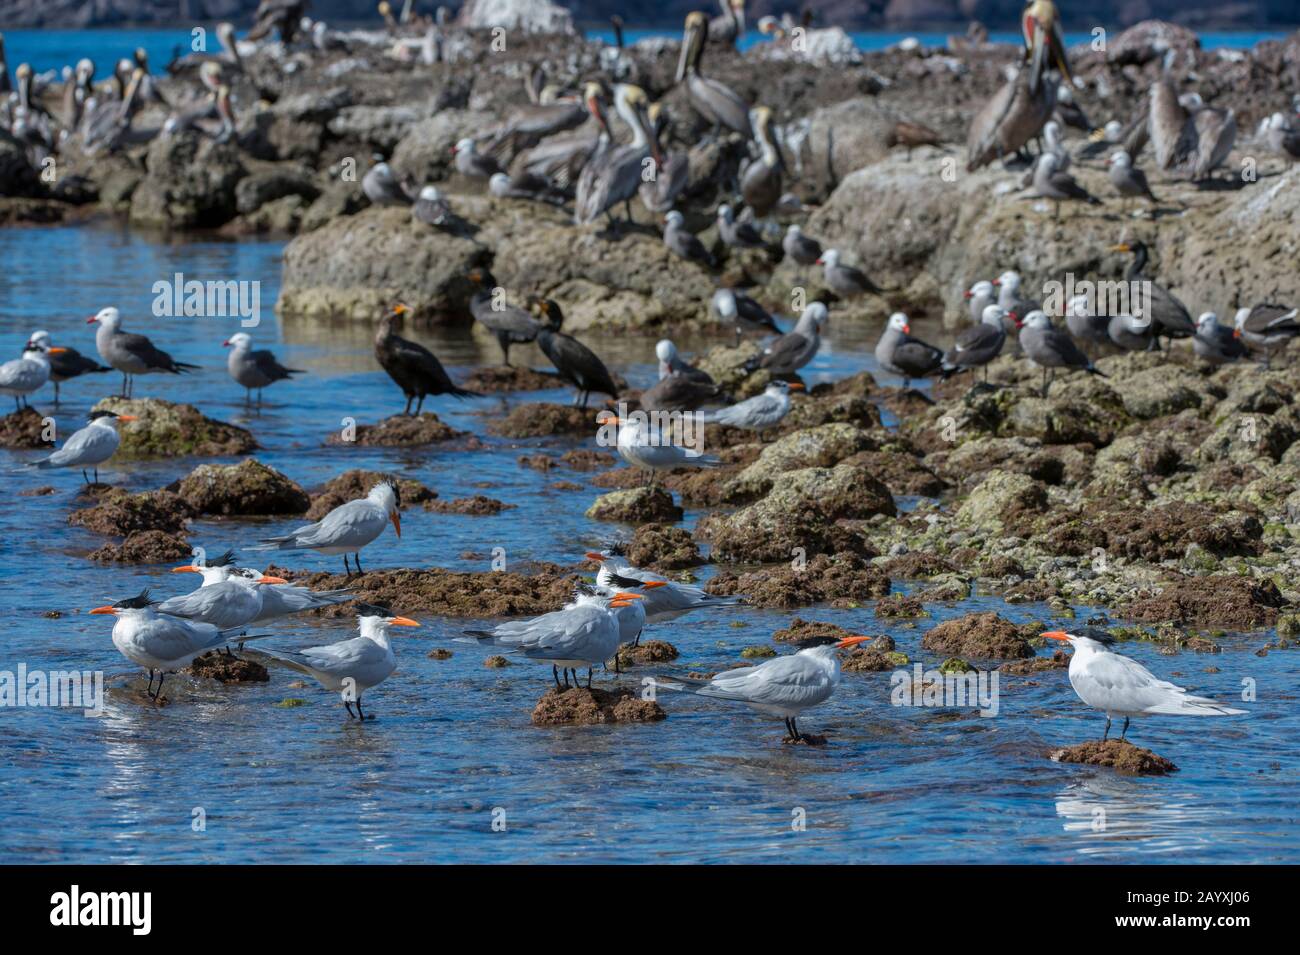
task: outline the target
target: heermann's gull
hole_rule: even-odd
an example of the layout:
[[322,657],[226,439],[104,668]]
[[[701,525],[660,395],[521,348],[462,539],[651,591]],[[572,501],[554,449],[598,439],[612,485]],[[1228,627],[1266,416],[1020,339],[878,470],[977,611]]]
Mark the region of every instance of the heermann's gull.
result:
[[564,316],[558,303],[545,298],[535,297],[530,300],[530,308],[542,323],[537,335],[538,346],[553,364],[562,380],[576,388],[575,403],[581,402],[581,407],[585,408],[591,392],[595,391],[613,398],[618,398],[618,389],[604,363],[591,349],[571,336],[560,331]]
[[1291,339],[1300,335],[1300,310],[1273,304],[1261,304],[1253,307],[1238,309],[1233,322],[1247,346],[1264,354],[1266,368],[1270,365],[1273,351],[1283,349]]
[[436,227],[446,227],[455,220],[447,201],[435,186],[430,185],[422,187],[412,207],[412,217],[418,221]]
[[1217,313],[1205,312],[1199,316],[1196,323],[1197,331],[1192,340],[1194,354],[1213,365],[1226,364],[1247,356],[1247,350],[1237,329],[1219,325]]
[[705,413],[705,420],[729,427],[762,432],[777,425],[788,414],[791,405],[790,390],[798,390],[804,387],[800,382],[788,383],[782,380],[777,380],[768,384],[764,392],[745,400],[717,411]]
[[167,353],[157,348],[146,336],[122,331],[120,311],[114,307],[106,307],[86,320],[88,324],[98,323],[96,334],[96,345],[101,358],[110,366],[123,373],[123,390],[120,397],[131,397],[133,380],[136,375],[159,373],[179,374],[199,369],[197,365],[176,361]]
[[761,236],[751,223],[743,221],[737,221],[730,206],[724,203],[717,208],[717,224],[719,236],[727,247],[739,249],[750,248],[762,248],[765,244]]
[[411,401],[416,400],[415,415],[421,412],[424,398],[428,395],[449,394],[457,398],[480,397],[476,393],[456,386],[435,355],[422,345],[399,336],[394,330],[412,310],[403,303],[396,303],[385,315],[378,326],[374,342],[375,355],[379,364],[402,390],[406,397],[406,404],[403,415],[411,415]]
[[645,390],[641,397],[642,408],[648,411],[696,410],[706,404],[726,400],[726,395],[706,372],[693,366],[681,359],[672,340],[665,339],[658,342],[656,346],[659,380],[650,388]]
[[823,250],[820,242],[804,234],[798,225],[791,224],[788,228],[782,242],[782,248],[786,255],[803,269],[816,264],[823,254]]
[[1020,275],[1012,270],[1007,270],[994,280],[993,284],[998,290],[998,297],[997,302],[1006,312],[1013,312],[1019,316],[1025,316],[1041,307],[1037,301],[1029,299],[1021,295],[1022,280]]
[[1133,166],[1131,157],[1126,151],[1120,150],[1113,153],[1108,160],[1108,178],[1119,194],[1125,198],[1125,208],[1128,208],[1128,199],[1134,197],[1144,198],[1153,203],[1158,202],[1151,190],[1145,173],[1140,169]]
[[1042,137],[1044,141],[1044,151],[1053,154],[1057,159],[1057,169],[1062,172],[1069,171],[1072,161],[1072,156],[1063,143],[1061,137],[1060,125],[1054,120],[1050,120],[1043,126]]
[[942,351],[912,336],[907,316],[899,311],[891,315],[874,351],[877,364],[885,371],[903,378],[903,388],[909,388],[912,379],[926,377],[941,370],[944,359]]
[[977,326],[982,323],[985,311],[988,306],[996,303],[995,287],[993,282],[986,280],[980,280],[963,293],[963,297],[967,300],[970,318]]
[[1001,352],[1007,337],[1004,322],[1008,317],[1015,321],[1016,316],[1008,313],[996,304],[990,303],[983,310],[980,323],[966,328],[958,335],[953,347],[943,356],[942,374],[945,379],[958,372],[983,367],[983,381],[987,385],[988,375],[987,367]]
[[1019,340],[1026,357],[1033,363],[1043,369],[1043,382],[1042,397],[1047,397],[1056,368],[1079,369],[1101,377],[1107,377],[1093,365],[1092,360],[1080,350],[1068,333],[1053,328],[1047,315],[1039,309],[1027,314],[1020,326]]
[[246,333],[241,332],[230,336],[222,345],[232,349],[227,362],[228,373],[236,382],[246,388],[246,403],[251,403],[251,390],[258,389],[258,406],[262,401],[262,389],[277,381],[291,379],[292,375],[306,373],[302,370],[287,368],[281,365],[270,350],[252,350],[252,337]]
[[773,376],[787,376],[792,375],[811,361],[820,347],[820,329],[829,320],[829,311],[823,302],[813,302],[806,307],[792,330],[769,343],[757,357],[746,364],[747,370],[766,367]]
[[1059,83],[1057,90],[1057,104],[1055,114],[1064,125],[1079,129],[1085,132],[1091,132],[1093,128],[1086,114],[1075,100],[1072,86],[1067,83]]
[[510,367],[508,352],[511,344],[522,344],[534,341],[541,326],[526,310],[505,303],[503,296],[498,296],[499,287],[493,276],[484,267],[470,270],[467,277],[477,288],[470,301],[469,306],[472,316],[495,335],[503,352],[504,365]]
[[388,164],[379,154],[373,157],[374,163],[361,179],[362,190],[371,203],[381,206],[388,205],[411,205],[412,198],[406,187],[400,183]]
[[708,42],[730,47],[734,47],[736,41],[745,34],[745,0],[717,0],[723,15],[711,19],[708,24],[707,37]]
[[494,157],[478,152],[474,139],[469,137],[463,137],[452,148],[456,169],[463,176],[476,179],[488,179],[494,174],[504,171],[499,163]]
[[1107,334],[1110,342],[1120,348],[1129,351],[1140,351],[1159,350],[1158,341],[1152,332],[1153,324],[1150,316],[1136,317],[1125,313],[1110,317],[1107,326]]
[[694,261],[711,268],[716,265],[715,259],[699,238],[685,229],[683,215],[674,209],[666,215],[663,236],[664,244],[676,255],[688,261]]
[[1064,316],[1067,329],[1079,341],[1098,345],[1110,343],[1108,330],[1110,322],[1109,316],[1095,316],[1087,295],[1076,295],[1066,305]]
[[557,207],[565,202],[565,195],[550,180],[539,174],[522,171],[512,176],[505,173],[496,173],[489,178],[489,193],[498,198],[543,202]]
[[707,30],[707,22],[704,14],[695,11],[687,14],[676,79],[677,83],[685,82],[688,99],[692,106],[712,127],[712,135],[715,139],[723,126],[749,139],[753,137],[748,105],[735,91],[717,81],[702,75],[700,69]]
[[734,328],[738,345],[742,330],[781,334],[780,329],[771,315],[752,298],[731,288],[719,288],[713,295],[710,302],[710,310],[724,323],[730,325]]
[[108,372],[110,368],[82,354],[74,348],[64,347],[54,351],[49,333],[43,329],[33,333],[29,340],[44,347],[50,364],[50,381],[54,383],[55,397],[55,406],[59,404],[59,384],[85,374]]
[[9,361],[0,366],[0,393],[14,397],[16,411],[28,404],[28,396],[36,391],[49,380],[51,367],[48,353],[55,350],[37,342],[28,341],[20,358]]
[[1058,168],[1059,158],[1057,154],[1045,151],[1041,154],[1036,162],[1033,183],[1034,194],[1040,197],[1053,200],[1054,204],[1054,218],[1060,219],[1060,201],[1065,200],[1076,200],[1099,206],[1100,201],[1089,193],[1068,173]]
[[631,144],[612,147],[592,157],[585,166],[578,180],[575,201],[575,222],[581,225],[591,223],[620,203],[624,203],[627,219],[632,219],[630,201],[640,187],[647,157],[659,163],[658,147],[652,142],[649,131],[648,98],[641,88],[621,83],[615,90],[615,110],[632,131],[633,137]]
[[116,425],[118,421],[136,421],[136,416],[115,413],[107,410],[94,410],[88,416],[89,424],[70,435],[62,447],[43,459],[32,464],[35,468],[74,467],[82,469],[83,478],[89,486],[92,481],[85,468],[93,468],[93,483],[98,484],[97,466],[109,460],[118,448],[120,440]]
[[760,148],[760,156],[744,165],[740,173],[740,191],[747,207],[756,218],[762,218],[768,215],[781,200],[783,188],[783,161],[772,130],[772,114],[770,108],[759,106],[752,111],[752,122],[755,136]]
[[882,294],[884,290],[878,286],[859,269],[841,263],[839,250],[834,249],[826,249],[816,263],[823,265],[823,279],[825,284],[836,296],[846,299],[869,293],[874,294]]
[[1137,240],[1112,246],[1110,251],[1131,252],[1135,257],[1126,272],[1125,278],[1130,283],[1145,283],[1144,288],[1149,288],[1151,316],[1155,333],[1170,338],[1186,338],[1195,334],[1195,325],[1187,308],[1164,287],[1144,274],[1148,259],[1148,249],[1143,242]]

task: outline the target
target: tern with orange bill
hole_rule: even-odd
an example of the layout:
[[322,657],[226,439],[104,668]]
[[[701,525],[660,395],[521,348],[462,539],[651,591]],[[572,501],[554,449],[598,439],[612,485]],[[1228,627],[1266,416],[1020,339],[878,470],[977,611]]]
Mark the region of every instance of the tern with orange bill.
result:
[[[113,615],[116,619],[112,633],[113,644],[124,657],[149,671],[149,696],[156,701],[160,699],[165,674],[182,669],[199,656],[227,644],[237,636],[234,632],[221,630],[210,624],[159,613],[147,589],[139,595],[92,609],[91,614]],[[258,639],[269,634],[238,634],[240,640]],[[155,670],[159,675],[158,687],[153,688]]]
[[363,573],[359,558],[360,550],[378,538],[391,519],[396,535],[401,538],[400,499],[395,486],[387,482],[381,482],[373,487],[366,497],[347,502],[333,509],[320,521],[300,527],[286,535],[265,539],[249,550],[313,550],[326,555],[343,555],[346,575],[353,576],[347,555],[353,555],[358,576]]
[[253,581],[237,572],[234,554],[228,550],[224,554],[203,563],[174,567],[172,573],[196,573],[201,575],[202,582],[199,588],[187,594],[169,598],[157,605],[157,612],[211,624],[223,630],[244,628],[260,615],[263,609],[263,585],[278,585],[288,583],[284,578],[262,575]]
[[669,580],[652,572],[640,569],[630,564],[623,555],[622,545],[615,543],[602,552],[586,552],[585,557],[600,564],[597,579],[598,585],[605,587],[619,586],[625,589],[634,589],[638,586],[649,587],[658,584],[644,594],[647,623],[656,623],[674,619],[694,610],[738,605],[744,602],[744,597],[737,595],[724,596],[711,594],[696,586]]
[[83,477],[88,485],[92,483],[85,469],[92,468],[94,476],[94,483],[98,483],[98,465],[107,462],[119,448],[120,438],[116,422],[137,420],[136,416],[116,413],[104,409],[90,412],[88,425],[76,431],[67,439],[62,447],[40,461],[34,462],[33,467],[44,469],[56,467],[79,467],[82,471]]
[[356,717],[361,720],[369,718],[363,711],[361,699],[363,692],[386,680],[397,669],[397,660],[388,636],[390,627],[420,627],[419,621],[396,615],[387,607],[359,602],[355,607],[357,615],[359,636],[329,645],[311,647],[298,651],[257,647],[253,652],[312,677],[326,689],[339,692],[349,717],[353,716],[352,703],[356,704]]
[[1160,679],[1136,661],[1113,652],[1114,638],[1097,632],[1088,635],[1072,634],[1062,631],[1052,631],[1041,634],[1045,638],[1069,644],[1074,650],[1069,667],[1069,679],[1076,693],[1084,703],[1105,713],[1107,721],[1103,741],[1107,739],[1113,717],[1125,717],[1120,739],[1124,738],[1132,717],[1150,715],[1220,716],[1243,715],[1244,710],[1230,708],[1214,700],[1189,694],[1186,689]]
[[763,714],[782,718],[789,734],[786,742],[799,742],[808,739],[798,729],[797,718],[806,710],[824,702],[832,696],[841,679],[838,650],[853,647],[873,639],[866,636],[853,636],[829,643],[823,638],[805,641],[797,653],[772,659],[753,667],[730,670],[715,675],[711,681],[700,686],[654,681],[657,687],[670,690],[692,692],[700,696],[743,703]]
[[491,630],[465,630],[466,635],[481,645],[494,646],[538,662],[551,664],[557,688],[561,688],[558,670],[564,669],[564,689],[569,688],[569,671],[573,672],[574,686],[578,685],[578,668],[588,668],[587,689],[591,687],[593,667],[615,658],[620,645],[620,625],[617,612],[631,602],[645,599],[644,595],[609,588],[595,589],[583,586],[578,588],[573,601],[562,609],[529,620],[506,622]]
[[655,484],[655,472],[689,466],[713,467],[717,464],[716,459],[704,457],[698,449],[686,446],[684,434],[666,432],[650,422],[650,417],[643,412],[635,412],[631,418],[621,418],[611,412],[603,411],[597,415],[597,423],[603,427],[618,427],[616,445],[621,457],[632,467],[649,473],[651,487]]
[[791,410],[791,390],[803,390],[805,386],[800,382],[788,383],[780,379],[770,382],[763,393],[717,411],[704,412],[705,420],[730,427],[762,432],[779,424]]

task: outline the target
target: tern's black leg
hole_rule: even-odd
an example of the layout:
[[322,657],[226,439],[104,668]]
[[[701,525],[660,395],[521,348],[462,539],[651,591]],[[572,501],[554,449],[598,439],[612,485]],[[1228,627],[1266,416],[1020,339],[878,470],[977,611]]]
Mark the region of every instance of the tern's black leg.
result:
[[87,485],[91,484],[90,479],[87,475],[85,468],[82,469],[83,479]]
[[348,713],[350,719],[355,717],[351,707],[351,703],[345,699],[343,702],[346,709]]
[[152,699],[152,687],[154,676],[154,671],[151,667],[148,672],[149,678],[147,689],[147,693]]
[[359,551],[353,555],[353,559],[357,569],[358,577],[364,573],[359,557]]
[[97,465],[93,469],[94,478],[94,482],[98,485],[98,476]]
[[350,567],[347,554],[345,553],[343,556],[345,567],[345,574],[349,579],[352,575],[351,569]]
[[1109,731],[1111,727],[1111,719],[1108,714],[1106,721],[1106,725],[1105,730],[1103,736],[1103,742],[1107,741]]
[[122,388],[120,397],[127,398],[127,375],[123,372]]
[[553,664],[553,677],[557,690],[561,689],[558,671],[558,667]]
[[358,697],[356,701],[357,712],[358,714],[358,719],[362,721],[366,720],[367,718],[363,711],[360,697]]
[[793,732],[793,738],[797,741],[802,740],[803,736],[797,726],[797,719],[792,716],[790,722]]
[[1130,718],[1126,717],[1122,730],[1120,739],[1124,740],[1127,730],[1130,724]]
[[592,686],[592,682],[593,668],[589,667],[587,687],[590,690]]
[[157,701],[165,701],[162,695],[162,691],[166,673],[165,671],[159,670],[159,679],[157,688],[154,695],[154,699]]
[[794,734],[793,727],[792,729],[789,717],[785,717],[783,721],[788,735],[792,738]]

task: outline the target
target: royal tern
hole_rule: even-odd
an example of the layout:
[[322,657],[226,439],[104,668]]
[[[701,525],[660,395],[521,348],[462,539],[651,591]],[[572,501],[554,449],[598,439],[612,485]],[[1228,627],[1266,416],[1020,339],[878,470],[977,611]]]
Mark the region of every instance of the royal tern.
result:
[[[260,623],[273,618],[335,605],[354,599],[354,591],[350,588],[316,591],[300,585],[285,583],[272,586],[263,586],[258,588],[262,598],[261,612],[249,623]],[[233,573],[255,583],[264,583],[269,581],[261,570],[242,566]]]
[[1122,715],[1125,720],[1121,736],[1123,740],[1132,717],[1147,715],[1223,716],[1245,714],[1244,710],[1234,709],[1207,698],[1189,695],[1187,690],[1157,677],[1140,664],[1109,649],[1115,639],[1104,635],[1074,635],[1060,630],[1041,634],[1046,638],[1070,644],[1074,650],[1068,670],[1071,684],[1083,703],[1105,712],[1107,720],[1103,740],[1107,739],[1112,719]]
[[789,412],[791,405],[790,391],[805,388],[800,382],[788,383],[782,380],[775,380],[760,394],[717,411],[704,412],[705,420],[729,427],[762,432],[777,425]]
[[[91,609],[90,613],[116,616],[112,634],[113,644],[127,659],[147,669],[150,676],[148,694],[155,700],[159,699],[166,673],[173,672],[187,665],[198,656],[229,643],[236,635],[230,631],[223,631],[208,623],[196,622],[157,612],[147,589],[138,595],[106,606]],[[258,639],[269,634],[239,634],[240,640]],[[154,671],[160,671],[158,687],[153,689]]]
[[101,358],[112,367],[123,373],[123,389],[121,397],[130,397],[134,376],[142,374],[163,373],[179,374],[198,369],[196,365],[176,361],[167,353],[159,349],[145,336],[121,331],[121,313],[114,307],[106,307],[87,319],[87,324],[99,324],[96,333],[96,345]]
[[79,467],[87,484],[92,482],[86,473],[86,467],[93,468],[94,483],[98,483],[98,465],[107,462],[116,451],[121,440],[116,427],[116,422],[137,420],[136,416],[116,413],[104,410],[90,412],[88,425],[76,431],[65,441],[63,446],[44,459],[33,463],[33,467],[44,469],[56,467]]
[[263,612],[263,585],[278,585],[288,583],[283,578],[263,575],[253,579],[238,573],[233,552],[227,550],[224,554],[200,564],[190,564],[173,568],[172,573],[196,573],[201,575],[202,581],[199,588],[187,594],[172,597],[157,604],[157,612],[211,624],[223,630],[232,630],[247,626]]
[[43,344],[35,341],[29,341],[24,348],[22,357],[0,364],[0,393],[14,397],[16,411],[27,405],[29,396],[45,384],[50,379],[51,365],[49,355],[63,350],[48,348]]
[[397,664],[388,633],[390,626],[419,627],[419,623],[413,619],[394,615],[388,607],[359,603],[354,607],[357,613],[359,636],[333,644],[311,647],[298,651],[258,647],[253,651],[310,676],[328,690],[339,692],[349,717],[353,716],[351,704],[356,703],[358,720],[368,719],[362,708],[361,696],[363,692],[381,683],[395,671]]
[[648,417],[644,412],[637,412],[633,418],[623,419],[611,412],[603,411],[597,414],[597,422],[601,427],[618,426],[616,447],[621,457],[632,467],[649,473],[651,486],[655,486],[655,472],[689,466],[711,467],[717,465],[717,460],[703,456],[700,452],[675,443],[675,437],[650,424]]
[[310,549],[328,555],[343,555],[346,575],[353,576],[346,555],[352,554],[356,562],[358,575],[363,572],[359,559],[360,550],[378,538],[391,520],[398,538],[402,537],[399,510],[400,500],[396,487],[385,481],[374,486],[366,497],[347,502],[333,509],[320,521],[300,527],[286,535],[262,540],[260,545],[248,549],[257,551]]
[[634,589],[639,585],[654,583],[663,585],[644,594],[647,623],[656,623],[674,619],[694,610],[738,605],[745,601],[740,595],[726,596],[713,595],[696,586],[669,580],[657,574],[633,566],[623,557],[618,546],[614,545],[604,552],[586,552],[585,557],[600,564],[597,580],[599,586]]
[[806,739],[797,726],[797,717],[804,711],[825,702],[834,692],[842,676],[837,650],[859,645],[873,638],[865,636],[852,636],[832,643],[818,642],[791,655],[774,658],[756,666],[725,671],[714,676],[711,681],[698,687],[677,683],[656,682],[655,686],[676,691],[688,691],[709,698],[741,702],[762,713],[783,718],[789,735],[787,741],[796,742]]
[[564,688],[569,686],[569,670],[573,671],[575,686],[578,682],[577,668],[585,667],[589,670],[587,685],[590,689],[593,667],[615,657],[620,646],[621,628],[616,612],[630,602],[646,599],[643,595],[608,588],[597,591],[580,587],[572,602],[562,609],[525,621],[510,621],[491,630],[465,630],[478,644],[499,647],[510,653],[519,653],[531,660],[551,664],[556,685],[560,688],[559,667],[565,670]]

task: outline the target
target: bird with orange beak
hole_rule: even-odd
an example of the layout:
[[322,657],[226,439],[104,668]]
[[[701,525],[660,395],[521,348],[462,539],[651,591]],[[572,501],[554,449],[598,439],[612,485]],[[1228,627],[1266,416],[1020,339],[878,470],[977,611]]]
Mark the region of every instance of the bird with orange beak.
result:
[[788,732],[785,742],[797,742],[807,740],[797,727],[797,718],[806,710],[821,704],[832,696],[841,679],[841,667],[837,650],[852,648],[873,639],[866,636],[852,636],[837,641],[820,638],[804,641],[798,653],[774,658],[754,667],[729,670],[715,675],[711,681],[699,686],[677,683],[656,682],[656,686],[670,690],[692,692],[700,696],[743,703],[763,714],[783,718]]
[[675,619],[694,610],[733,606],[744,603],[744,597],[739,595],[716,595],[690,584],[668,580],[660,575],[631,565],[625,557],[625,546],[620,542],[614,541],[602,552],[586,552],[585,557],[600,564],[596,580],[599,587],[643,591],[646,622],[651,624]]
[[570,688],[569,673],[573,672],[573,687],[578,685],[578,668],[588,668],[587,688],[591,687],[593,668],[614,658],[619,650],[621,633],[618,611],[632,603],[645,599],[643,594],[609,588],[598,589],[580,584],[572,601],[562,609],[529,620],[504,622],[491,630],[466,630],[466,635],[482,646],[495,646],[537,662],[551,663],[557,689],[561,689],[559,669],[564,669],[564,689]]
[[263,585],[286,585],[286,580],[280,577],[261,575],[255,581],[237,573],[234,554],[228,550],[224,554],[202,563],[185,565],[173,568],[173,573],[198,573],[202,579],[200,587],[190,593],[170,598],[158,604],[157,611],[161,613],[210,624],[224,630],[245,627],[260,616],[263,610]]
[[111,458],[120,445],[120,436],[116,426],[118,422],[128,422],[137,420],[136,416],[104,410],[95,410],[90,413],[88,425],[76,431],[67,439],[62,447],[45,458],[32,464],[36,468],[44,469],[56,467],[79,467],[87,484],[93,483],[86,472],[87,467],[93,469],[94,483],[98,485],[98,466]]
[[326,555],[343,555],[346,574],[351,578],[352,570],[348,562],[349,553],[355,558],[357,576],[363,573],[359,558],[360,550],[378,538],[391,519],[396,535],[401,538],[400,498],[395,485],[385,481],[374,486],[366,497],[347,502],[333,509],[320,521],[302,526],[285,535],[264,539],[249,550],[313,550]]
[[49,380],[51,372],[50,355],[64,353],[66,349],[51,347],[39,341],[28,341],[20,358],[0,364],[0,393],[14,397],[16,411],[27,405],[28,396],[40,388]]
[[1114,639],[1105,633],[1071,634],[1061,630],[1042,633],[1043,638],[1072,646],[1073,652],[1069,668],[1069,677],[1072,687],[1083,702],[1104,712],[1107,719],[1102,741],[1107,739],[1113,717],[1124,716],[1121,740],[1125,737],[1131,717],[1149,715],[1219,716],[1242,715],[1245,711],[1231,708],[1208,698],[1190,695],[1186,689],[1160,679],[1136,661],[1113,652]]
[[419,621],[394,614],[388,607],[364,603],[356,603],[359,636],[333,644],[313,647],[299,651],[259,648],[251,651],[312,677],[326,689],[339,692],[349,717],[353,717],[352,703],[356,704],[356,717],[361,720],[372,719],[362,708],[362,693],[384,681],[396,670],[397,660],[388,636],[391,627],[420,627]]
[[[136,596],[92,609],[90,613],[96,615],[111,615],[116,618],[112,633],[113,644],[124,657],[149,671],[149,696],[156,701],[160,700],[165,675],[183,668],[199,656],[229,643],[237,636],[233,631],[221,630],[210,624],[159,613],[155,603],[146,589]],[[237,634],[240,640],[260,639],[268,634]],[[155,671],[158,675],[158,687],[153,687]]]

